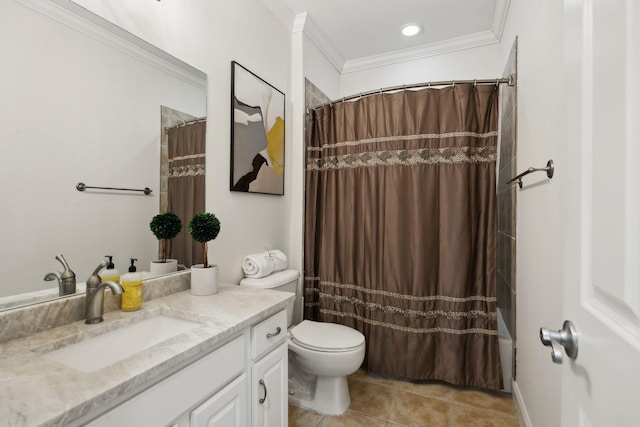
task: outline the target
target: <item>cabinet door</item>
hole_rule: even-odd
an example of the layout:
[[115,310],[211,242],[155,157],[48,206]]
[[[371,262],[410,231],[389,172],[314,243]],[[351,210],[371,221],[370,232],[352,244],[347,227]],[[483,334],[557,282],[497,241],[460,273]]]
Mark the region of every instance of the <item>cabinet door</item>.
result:
[[279,427],[288,425],[288,395],[287,391],[288,375],[287,346],[286,342],[276,348],[254,364],[252,368],[252,426],[257,427]]
[[246,374],[243,374],[191,412],[191,427],[243,427],[247,425],[247,381]]

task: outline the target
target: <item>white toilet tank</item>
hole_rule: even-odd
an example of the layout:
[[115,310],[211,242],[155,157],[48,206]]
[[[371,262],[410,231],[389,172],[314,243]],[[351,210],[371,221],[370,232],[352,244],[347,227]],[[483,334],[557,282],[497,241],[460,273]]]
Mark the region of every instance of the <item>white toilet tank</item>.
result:
[[[240,281],[240,286],[275,290],[296,293],[299,274],[297,270],[290,269],[277,272],[262,278],[245,278]],[[288,326],[291,326],[292,322],[295,299],[287,305],[287,310]]]

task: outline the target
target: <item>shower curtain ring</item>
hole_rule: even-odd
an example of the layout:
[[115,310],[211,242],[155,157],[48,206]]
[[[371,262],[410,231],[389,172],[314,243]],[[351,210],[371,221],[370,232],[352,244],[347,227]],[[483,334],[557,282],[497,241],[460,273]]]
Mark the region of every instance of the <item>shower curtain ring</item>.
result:
[[476,88],[477,86],[477,79],[474,79],[473,87]]
[[452,87],[455,88],[456,82],[455,80],[452,80]]

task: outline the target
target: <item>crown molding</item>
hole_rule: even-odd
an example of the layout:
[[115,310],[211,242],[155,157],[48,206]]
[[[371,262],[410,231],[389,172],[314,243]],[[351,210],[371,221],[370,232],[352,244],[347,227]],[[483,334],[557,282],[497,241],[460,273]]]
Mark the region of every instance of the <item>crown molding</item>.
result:
[[334,46],[327,38],[310,16],[306,16],[303,29],[304,33],[309,39],[321,52],[339,73],[342,72],[345,62],[344,58],[342,56]]
[[432,56],[436,56],[461,50],[493,44],[499,42],[493,31],[485,31],[466,36],[454,38],[440,42],[432,43],[408,49],[404,49],[383,54],[370,56],[346,61],[342,69],[342,74],[353,72],[415,60]]
[[492,30],[496,37],[499,42],[501,40],[511,0],[496,0],[496,5],[494,11],[492,26]]
[[299,14],[294,17],[293,24],[291,31],[293,33],[304,32],[304,29],[308,19],[308,14],[305,12]]
[[434,56],[450,53],[461,50],[499,43],[503,32],[511,0],[496,0],[491,30],[484,31],[469,35],[401,50],[346,61],[316,25],[310,17],[306,16],[303,24],[303,31],[335,68],[341,74],[359,71]]
[[206,90],[207,86],[207,74],[197,69],[116,25],[69,0],[16,0],[19,2],[42,14],[89,36],[128,55],[164,72],[168,73],[199,88]]

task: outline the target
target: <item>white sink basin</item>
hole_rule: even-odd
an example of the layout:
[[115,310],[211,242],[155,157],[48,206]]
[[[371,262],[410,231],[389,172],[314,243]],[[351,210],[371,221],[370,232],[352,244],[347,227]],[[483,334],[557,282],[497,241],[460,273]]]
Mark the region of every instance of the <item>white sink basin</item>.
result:
[[43,354],[45,358],[55,361],[84,372],[94,372],[131,356],[159,343],[202,324],[163,315],[158,315],[119,328]]

